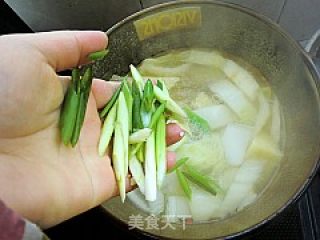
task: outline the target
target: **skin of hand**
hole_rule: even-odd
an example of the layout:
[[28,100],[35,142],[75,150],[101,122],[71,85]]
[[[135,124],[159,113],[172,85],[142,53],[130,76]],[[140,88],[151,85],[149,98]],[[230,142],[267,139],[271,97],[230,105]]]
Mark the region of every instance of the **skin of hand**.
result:
[[[85,119],[78,144],[74,149],[63,145],[60,139],[58,124],[61,105],[69,78],[60,76],[55,73],[86,63],[88,54],[105,48],[107,44],[107,37],[103,32],[93,31],[62,31],[57,32],[17,35],[8,35],[0,37],[0,144],[0,198],[9,206],[25,217],[43,228],[47,228],[89,209],[118,194],[117,186],[111,164],[110,157],[99,157],[97,149],[100,133],[101,123],[96,109],[103,106],[111,96],[116,87],[115,85],[101,80],[94,79]],[[170,126],[166,129],[171,143],[179,139],[180,130],[175,126]],[[173,164],[174,156],[168,154],[168,165]]]

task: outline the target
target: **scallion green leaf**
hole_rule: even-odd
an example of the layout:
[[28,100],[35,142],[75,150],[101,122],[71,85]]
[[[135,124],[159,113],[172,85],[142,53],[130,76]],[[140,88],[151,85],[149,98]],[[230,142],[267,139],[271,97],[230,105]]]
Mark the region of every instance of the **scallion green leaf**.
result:
[[74,88],[76,92],[77,91],[79,82],[80,82],[80,70],[78,68],[74,68],[72,71],[71,84]]
[[99,113],[100,118],[105,118],[105,117],[108,113],[117,100],[120,93],[122,89],[123,85],[123,83],[121,83],[121,85],[119,87],[113,95],[106,105],[100,113],[100,115]]
[[85,95],[84,93],[80,93],[80,97],[78,109],[78,113],[77,114],[74,128],[71,140],[71,143],[72,147],[76,147],[75,146],[78,141],[80,134],[80,133],[82,126],[85,113]]
[[78,84],[79,89],[80,87],[79,94],[79,103],[77,115],[72,137],[71,142],[72,148],[76,145],[78,141],[80,136],[80,132],[82,128],[84,120],[87,107],[88,100],[91,89],[92,81],[93,78],[92,73],[92,66],[88,66],[90,67],[85,68],[85,72],[80,81]]
[[69,85],[63,104],[60,115],[60,132],[62,140],[65,145],[69,144],[71,140],[75,126],[78,110],[80,99],[80,95],[77,94],[75,88],[74,90],[73,86]]
[[201,129],[202,131],[206,132],[206,133],[210,131],[210,127],[208,122],[204,119],[194,112],[189,108],[185,107],[184,110],[186,113],[188,117],[188,119],[192,125],[196,126],[196,127]]
[[140,114],[140,110],[141,102],[139,89],[137,84],[135,80],[132,83],[132,92],[133,100],[132,119],[132,126],[133,130],[135,130],[143,128],[143,126]]
[[178,180],[184,192],[189,199],[193,198],[192,197],[192,189],[191,189],[189,184],[183,172],[182,172],[178,169],[176,169],[176,172]]
[[185,165],[184,170],[183,172],[186,177],[195,184],[206,191],[212,194],[212,195],[216,195],[219,190],[221,193],[222,189],[219,186],[219,185],[215,183],[215,181],[204,175],[199,172],[191,167],[190,167],[187,165]]
[[163,89],[163,85],[162,81],[158,80],[157,79],[157,84],[156,84],[162,91]]
[[149,129],[150,128],[152,129],[156,124],[160,116],[164,113],[166,102],[165,102],[161,104],[152,115],[151,120],[149,125]]
[[174,166],[175,167],[173,167],[167,172],[169,173],[173,172],[180,167],[186,163],[189,159],[189,157],[184,157],[180,159],[179,159]]
[[88,57],[91,61],[95,61],[103,59],[109,52],[109,49],[105,49],[100,51],[94,52],[88,55]]
[[149,112],[152,110],[152,106],[154,98],[153,85],[151,81],[152,80],[147,80],[147,81],[144,86],[143,95],[142,105],[143,103],[144,105],[144,109]]

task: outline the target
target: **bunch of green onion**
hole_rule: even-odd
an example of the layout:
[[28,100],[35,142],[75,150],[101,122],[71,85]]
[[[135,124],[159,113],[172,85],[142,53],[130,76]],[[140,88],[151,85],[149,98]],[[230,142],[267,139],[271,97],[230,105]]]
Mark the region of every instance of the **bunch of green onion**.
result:
[[[126,192],[126,179],[130,170],[132,178],[148,201],[155,201],[157,197],[157,192],[161,187],[167,172],[166,155],[166,123],[168,119],[187,119],[190,123],[203,131],[208,132],[208,122],[187,108],[183,109],[170,97],[169,92],[164,82],[158,80],[155,86],[150,80],[144,81],[140,73],[134,66],[130,65],[132,81],[128,81],[125,77],[116,91],[100,113],[100,117],[103,122],[98,150],[100,156],[104,156],[112,142],[112,163],[119,189],[121,199],[124,203]],[[77,144],[84,119],[92,82],[92,65],[82,67],[84,73],[82,77],[78,68],[73,69],[72,76],[62,107],[60,115],[60,132],[63,143],[73,147]],[[175,172],[186,195],[190,200],[192,193],[189,181],[214,195],[222,189],[212,180],[186,164],[188,156],[179,160],[169,172]],[[107,54],[107,49],[89,55],[90,59],[94,61],[104,58]]]
[[[66,95],[65,95],[60,114],[59,126],[60,128],[60,133],[62,140],[65,145],[71,144],[73,148],[77,143],[79,139],[81,129],[83,124],[87,106],[88,99],[90,94],[93,76],[92,73],[92,65],[84,65],[83,70],[84,74],[81,76],[79,67],[72,70],[72,74],[71,81],[68,87]],[[89,54],[88,58],[92,61],[99,60],[103,58],[108,54],[108,50],[104,50],[100,51]]]
[[122,81],[120,86],[100,113],[100,116],[104,121],[98,149],[100,156],[105,155],[110,142],[113,136],[112,160],[113,166],[118,184],[122,201],[125,201],[125,184],[128,171],[130,170],[132,177],[137,184],[141,192],[144,193],[146,200],[151,201],[156,200],[157,195],[157,191],[161,186],[167,171],[166,164],[166,120],[168,116],[174,114],[184,118],[187,117],[185,113],[170,96],[165,84],[161,81],[157,81],[156,86],[149,79],[145,82],[136,68],[132,65],[130,65],[131,74],[133,79],[130,83],[125,77]]

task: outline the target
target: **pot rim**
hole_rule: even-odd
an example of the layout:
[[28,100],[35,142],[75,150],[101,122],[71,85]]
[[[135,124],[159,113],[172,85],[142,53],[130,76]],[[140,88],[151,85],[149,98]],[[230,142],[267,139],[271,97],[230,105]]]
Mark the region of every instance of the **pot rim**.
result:
[[[320,103],[319,91],[320,87],[320,75],[309,53],[288,34],[280,25],[263,15],[245,7],[236,4],[223,2],[215,0],[178,0],[159,4],[146,8],[134,13],[115,24],[105,32],[108,35],[128,22],[134,20],[134,19],[152,11],[173,6],[177,6],[191,4],[212,4],[227,7],[235,10],[240,11],[253,17],[260,21],[264,22],[284,37],[301,55],[311,74],[312,75],[317,92],[318,102]],[[312,168],[310,176],[303,182],[294,195],[277,210],[263,220],[241,231],[229,235],[218,237],[224,239],[229,239],[247,234],[252,231],[256,230],[260,227],[272,220],[290,206],[299,200],[309,187],[319,168],[320,164],[318,155],[316,162]],[[139,229],[133,229],[136,231],[153,238],[159,238],[159,236],[153,234]],[[105,212],[115,220],[121,224],[127,225],[126,223],[117,218],[106,210],[104,209]],[[320,147],[320,138],[319,140],[319,149]]]

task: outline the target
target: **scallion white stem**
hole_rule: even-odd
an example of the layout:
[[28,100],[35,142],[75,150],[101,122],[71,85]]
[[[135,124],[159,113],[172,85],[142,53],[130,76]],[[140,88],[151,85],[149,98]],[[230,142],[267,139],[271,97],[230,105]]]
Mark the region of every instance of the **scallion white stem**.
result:
[[163,114],[161,114],[157,123],[156,128],[155,140],[156,142],[156,160],[157,166],[156,164],[157,170],[157,183],[159,190],[161,187],[167,170],[166,155],[166,129],[165,118]]
[[131,92],[126,81],[127,80],[124,80],[123,89],[124,96],[126,101],[128,112],[128,127],[130,133],[132,130],[132,116],[133,100],[132,94]]
[[145,191],[145,178],[143,170],[143,168],[140,162],[136,157],[135,154],[129,161],[129,168],[133,178],[137,184],[141,192],[144,193]]
[[152,131],[150,128],[142,128],[144,129],[139,129],[139,130],[133,133],[129,136],[129,144],[135,144],[143,142],[145,142],[150,135]]
[[118,185],[120,196],[123,203],[125,199],[125,184],[124,163],[124,145],[121,127],[120,123],[116,122],[115,125],[115,132],[114,137],[113,150],[112,159],[113,167]]
[[146,200],[151,201],[155,201],[157,196],[157,188],[156,177],[157,179],[156,171],[156,167],[155,146],[155,135],[153,130],[151,134],[148,138],[146,142],[145,151],[145,160],[144,164],[145,174],[145,194]]
[[106,152],[108,145],[112,136],[114,130],[117,110],[117,104],[114,104],[114,105],[107,116],[104,122],[103,127],[101,131],[100,141],[99,142],[98,151],[100,156],[104,156]]
[[144,81],[141,75],[137,69],[131,64],[129,67],[130,67],[130,70],[133,78],[136,82],[138,86],[141,96],[142,98],[142,95],[144,87]]
[[129,153],[128,148],[129,128],[128,109],[124,95],[124,93],[122,92],[120,92],[118,102],[117,116],[117,120],[121,126],[122,133],[124,146],[123,148],[124,152],[124,171],[125,177],[128,173],[128,155]]
[[171,111],[171,112],[176,114],[184,118],[188,117],[187,116],[186,114],[180,106],[168,95],[162,90],[159,87],[155,86],[154,87],[154,93],[156,97],[161,103],[165,103],[166,101],[166,108]]

